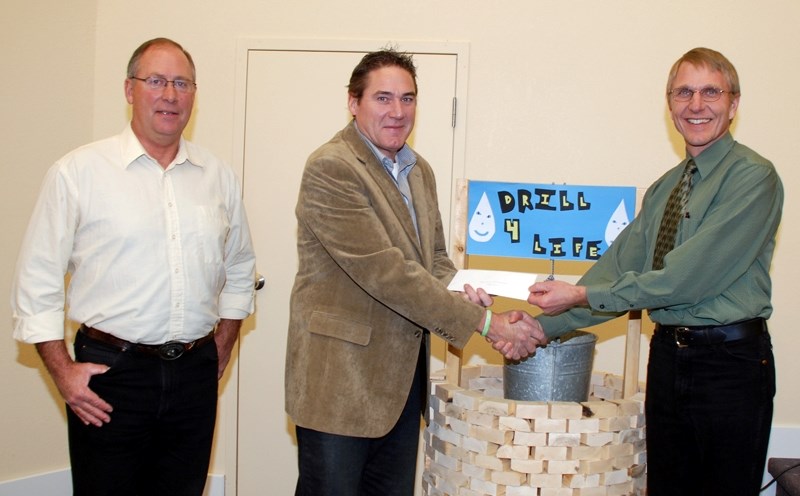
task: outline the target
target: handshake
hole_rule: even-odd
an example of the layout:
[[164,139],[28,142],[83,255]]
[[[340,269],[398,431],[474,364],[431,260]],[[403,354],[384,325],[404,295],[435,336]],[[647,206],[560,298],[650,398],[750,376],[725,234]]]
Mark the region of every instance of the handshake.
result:
[[[486,329],[485,337],[495,350],[499,351],[506,359],[517,361],[535,353],[536,347],[547,344],[547,339],[539,322],[526,312],[518,310],[514,310],[493,314],[488,309],[486,315],[481,324],[481,328],[476,331],[481,332]],[[492,298],[482,289],[475,290],[469,285],[465,285],[464,298],[470,301],[485,307],[490,306],[493,302]]]

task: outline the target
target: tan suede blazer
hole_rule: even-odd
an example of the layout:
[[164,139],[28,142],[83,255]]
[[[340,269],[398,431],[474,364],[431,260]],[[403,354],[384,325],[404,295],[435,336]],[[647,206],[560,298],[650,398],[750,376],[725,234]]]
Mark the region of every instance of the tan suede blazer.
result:
[[447,256],[432,169],[420,156],[409,177],[421,240],[417,238],[410,215],[396,184],[364,142],[352,122],[309,157],[303,175],[297,204],[299,268],[291,296],[285,381],[286,411],[297,425],[324,432],[361,437],[379,437],[387,433],[397,421],[411,387],[420,346],[426,346],[429,355],[429,330],[458,347],[464,346],[482,319],[484,309],[445,289],[456,270]]

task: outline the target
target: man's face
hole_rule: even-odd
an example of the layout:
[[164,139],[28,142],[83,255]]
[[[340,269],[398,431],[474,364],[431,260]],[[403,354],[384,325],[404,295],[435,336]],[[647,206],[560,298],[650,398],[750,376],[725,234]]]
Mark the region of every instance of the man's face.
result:
[[368,76],[368,83],[360,100],[352,96],[348,97],[348,107],[355,119],[359,129],[377,148],[389,158],[394,159],[396,153],[405,143],[413,128],[415,122],[416,96],[413,78],[406,70],[396,66],[388,66],[371,71]]
[[669,94],[668,100],[672,118],[677,130],[684,138],[687,150],[691,156],[695,157],[715,142],[727,132],[738,107],[739,95],[733,96],[729,93],[730,89],[722,73],[705,67],[697,67],[692,64],[684,62],[680,65],[671,89],[684,88],[695,90],[712,87],[725,91],[718,101],[710,102],[704,101],[699,91],[695,92],[690,100],[686,102],[678,102]]
[[[180,93],[170,82],[164,89],[152,89],[143,81],[126,79],[125,86],[126,99],[132,106],[132,127],[136,135],[144,145],[167,146],[177,143],[190,118],[194,100],[194,92]],[[149,48],[140,59],[135,77],[143,79],[152,76],[162,77],[171,81],[177,79],[193,81],[193,75],[190,63],[180,49],[170,45],[156,45]]]

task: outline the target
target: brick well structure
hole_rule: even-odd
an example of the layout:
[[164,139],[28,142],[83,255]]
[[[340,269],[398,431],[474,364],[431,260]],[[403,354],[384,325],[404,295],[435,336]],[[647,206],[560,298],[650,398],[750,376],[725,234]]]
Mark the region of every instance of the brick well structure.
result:
[[628,399],[622,399],[622,377],[596,372],[592,374],[589,399],[585,402],[538,402],[503,399],[503,367],[499,365],[464,366],[461,370],[461,387],[445,382],[435,382],[431,400],[431,423],[425,431],[425,469],[422,480],[424,495],[431,496],[592,496],[646,495],[646,469],[645,428],[643,385],[639,385],[639,392]]

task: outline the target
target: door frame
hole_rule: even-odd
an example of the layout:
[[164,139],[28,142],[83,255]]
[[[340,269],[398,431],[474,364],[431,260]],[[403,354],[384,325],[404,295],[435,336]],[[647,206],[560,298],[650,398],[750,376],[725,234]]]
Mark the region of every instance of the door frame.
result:
[[[388,43],[384,40],[306,39],[267,38],[240,38],[237,43],[234,112],[233,145],[232,166],[242,175],[244,170],[244,145],[245,131],[248,59],[251,51],[276,51],[365,52],[376,50]],[[455,107],[456,120],[453,131],[453,180],[450,186],[451,195],[450,202],[455,196],[457,179],[464,177],[466,169],[466,128],[469,56],[469,43],[456,41],[426,41],[404,40],[390,43],[398,46],[401,51],[416,54],[440,54],[455,55],[457,59],[456,70]],[[448,239],[453,239],[453,213],[451,208]]]

